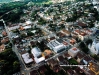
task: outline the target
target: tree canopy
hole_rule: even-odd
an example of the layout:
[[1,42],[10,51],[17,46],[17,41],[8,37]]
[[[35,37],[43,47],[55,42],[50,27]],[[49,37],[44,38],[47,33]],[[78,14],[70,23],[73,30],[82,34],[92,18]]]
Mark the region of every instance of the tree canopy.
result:
[[18,72],[20,69],[20,64],[17,57],[14,52],[13,52],[11,48],[7,49],[5,49],[5,51],[1,53],[0,54],[0,75],[12,75],[14,73]]

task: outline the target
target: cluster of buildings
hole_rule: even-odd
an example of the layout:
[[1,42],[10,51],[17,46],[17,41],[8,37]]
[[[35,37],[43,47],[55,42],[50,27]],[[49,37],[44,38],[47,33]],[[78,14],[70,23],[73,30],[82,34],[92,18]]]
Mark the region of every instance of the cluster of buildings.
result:
[[[99,53],[99,38],[97,34],[99,33],[98,26],[98,21],[95,21],[94,24],[97,28],[93,27],[94,28],[89,28],[89,22],[91,22],[90,18],[94,18],[92,14],[95,14],[88,11],[90,10],[87,8],[85,10],[85,7],[87,7],[86,3],[85,3],[86,6],[80,7],[85,4],[84,3],[77,3],[70,5],[72,6],[67,6],[65,2],[63,3],[55,4],[51,5],[48,7],[43,7],[36,9],[39,10],[36,14],[37,16],[35,21],[31,21],[31,16],[28,20],[24,18],[26,21],[22,23],[16,23],[14,24],[10,23],[9,22],[7,27],[10,35],[12,37],[10,37],[15,47],[15,48],[21,56],[20,58],[21,58],[26,69],[30,71],[30,75],[40,75],[38,74],[46,75],[50,75],[50,71],[49,70],[54,73],[60,73],[60,71],[64,72],[64,75],[66,74],[71,75],[85,75],[83,74],[90,75],[98,75],[99,73],[98,69],[99,70],[97,61],[90,56],[81,51],[81,50],[79,47],[80,42],[82,41],[85,43],[86,40],[91,39],[93,40],[92,44],[89,44],[88,47],[89,48],[91,53],[98,55]],[[0,35],[0,42],[1,40],[0,47],[0,51],[4,50],[5,46],[4,44],[9,41],[7,35],[7,33],[3,30],[0,29],[1,34]],[[73,18],[75,11],[77,16],[78,14],[80,17],[74,22],[67,22],[67,18]],[[40,18],[47,22],[42,25],[38,24],[38,19],[40,19]],[[63,68],[65,67],[60,65],[67,65],[72,67],[69,68]],[[74,69],[73,69],[72,65],[79,65]],[[80,14],[84,14],[87,13],[87,16],[81,16],[80,15]],[[39,9],[44,9],[44,11],[42,11]],[[31,15],[31,11],[35,11],[34,10],[29,11],[30,13]],[[28,13],[28,18],[29,18],[29,14]],[[87,65],[88,66],[83,66],[83,65]],[[91,5],[89,4],[88,4],[89,6]]]
[[8,36],[6,31],[2,20],[0,22],[0,53],[4,51],[6,49],[4,48],[9,48],[10,47],[9,43],[10,44]]

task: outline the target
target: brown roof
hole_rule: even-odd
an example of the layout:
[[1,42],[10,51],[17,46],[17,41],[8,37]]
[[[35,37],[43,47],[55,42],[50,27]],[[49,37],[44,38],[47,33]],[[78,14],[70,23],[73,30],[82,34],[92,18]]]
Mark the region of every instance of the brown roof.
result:
[[81,32],[80,35],[84,36],[88,35],[84,32]]
[[67,72],[69,75],[73,75],[74,73],[75,72],[71,69],[67,70]]
[[69,45],[68,44],[66,41],[63,41],[64,46],[65,45]]
[[64,53],[65,58],[66,57],[70,57],[70,56],[67,51],[66,53]]
[[71,40],[70,38],[70,43],[73,44],[77,43],[76,42],[76,40],[72,38]]
[[74,70],[78,73],[83,73],[84,71],[78,67]]
[[79,34],[81,31],[78,29],[76,29],[75,32]]
[[59,61],[62,62],[64,60],[63,56],[58,56]]
[[39,75],[37,71],[38,70],[34,70],[30,72],[30,75]]
[[84,56],[86,57],[82,58],[88,62],[93,61],[91,60],[95,60],[94,59],[88,56]]
[[54,40],[55,38],[56,37],[51,37],[50,40]]
[[60,68],[58,65],[55,66],[51,69],[55,72],[59,72]]
[[60,32],[56,34],[58,35],[56,36],[63,37],[66,35]]
[[72,34],[67,30],[63,29],[62,31],[67,34]]
[[20,30],[24,30],[24,27],[22,26],[19,27]]
[[0,47],[0,52],[1,52],[5,49],[5,45],[3,43]]
[[76,51],[78,49],[75,47],[71,49],[74,51]]
[[5,37],[2,41],[1,39],[1,43],[7,43],[9,40],[8,36],[6,39]]
[[7,36],[7,35],[6,31],[3,31],[2,34],[3,36]]
[[87,55],[82,52],[78,52],[77,54],[77,58],[80,58],[81,59]]
[[58,61],[54,60],[55,59],[51,59],[47,61],[48,64],[52,66],[58,65]]
[[40,66],[39,69],[40,73],[44,74],[47,70],[45,67],[46,66]]
[[78,24],[78,25],[82,27],[86,27],[87,25],[84,23],[79,21]]

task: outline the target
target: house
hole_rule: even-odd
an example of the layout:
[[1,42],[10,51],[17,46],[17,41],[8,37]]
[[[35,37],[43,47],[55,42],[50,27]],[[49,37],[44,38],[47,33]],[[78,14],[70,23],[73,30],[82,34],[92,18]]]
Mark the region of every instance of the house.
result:
[[33,24],[31,23],[33,22],[29,20],[25,22],[27,25]]
[[71,45],[72,45],[76,44],[76,40],[73,38],[69,40]]
[[66,49],[70,48],[70,45],[67,41],[63,41],[64,46],[65,44]]
[[31,27],[31,25],[26,25],[28,26],[24,26],[23,29],[30,29]]
[[83,22],[79,21],[77,22],[78,26],[79,26],[83,28],[88,27],[86,26],[88,25]]
[[64,58],[71,59],[71,56],[67,53],[69,52],[65,52],[63,55]]
[[3,36],[7,36],[7,35],[6,31],[3,31],[2,34]]
[[73,33],[77,34],[78,38],[82,40],[82,41],[86,39],[88,39],[88,37],[87,33],[84,32],[78,29],[77,29],[73,31],[75,32]]
[[7,36],[5,39],[4,37],[1,41],[2,44],[3,42],[3,44],[8,42],[9,40],[9,38]]
[[16,25],[8,27],[8,29],[9,31],[17,29],[21,26],[18,25]]
[[58,61],[53,59],[51,59],[47,61],[47,64],[51,66],[52,67],[57,66],[55,65],[59,65]]
[[39,70],[42,75],[44,75],[44,74],[47,70],[45,66],[43,65],[44,66],[40,66],[38,70]]
[[3,44],[1,45],[0,46],[0,52],[4,51],[5,49],[5,45]]
[[80,51],[80,52],[77,53],[76,58],[77,58],[77,62],[80,63],[82,59],[86,56],[86,54]]
[[67,65],[68,63],[68,61],[62,56],[58,56],[57,59],[58,60],[60,65]]
[[80,30],[82,31],[89,35],[92,35],[93,33],[93,31],[89,29],[83,28],[85,29]]
[[71,34],[72,33],[67,30],[63,29],[61,32],[65,34],[66,36],[70,36]]
[[58,73],[61,69],[59,65],[57,65],[53,67],[52,70],[57,73],[57,71]]
[[21,55],[23,56],[22,57],[26,65],[27,64],[32,63],[34,61],[32,60],[34,59],[30,58],[29,53],[25,53]]
[[67,70],[67,74],[70,75],[74,75],[74,71],[72,69],[68,69],[70,70]]
[[85,56],[82,60],[83,64],[88,65],[89,63],[90,62],[95,60],[89,56]]
[[88,39],[88,35],[84,32],[82,32],[78,35],[79,39],[81,39],[82,41]]
[[68,54],[73,57],[75,57],[80,50],[78,48],[75,47],[71,48],[69,51],[68,49]]
[[79,67],[78,67],[73,71],[78,74],[75,74],[75,75],[79,74],[77,75],[83,75],[84,73],[84,71]]
[[61,32],[58,32],[57,35],[58,36],[61,38],[67,36]]
[[31,70],[29,75],[39,75],[38,71],[37,70],[33,70],[32,72]]
[[99,65],[94,62],[90,62],[89,64],[89,68],[93,73],[94,71],[95,75],[99,75]]
[[53,54],[51,50],[46,49],[42,54],[43,58],[44,56],[45,58],[46,59],[52,55]]

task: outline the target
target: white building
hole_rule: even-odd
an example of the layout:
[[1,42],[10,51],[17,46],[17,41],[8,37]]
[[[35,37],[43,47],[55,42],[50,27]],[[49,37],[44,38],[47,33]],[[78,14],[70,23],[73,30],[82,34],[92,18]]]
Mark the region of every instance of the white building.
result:
[[35,56],[33,57],[37,57],[41,56],[41,52],[42,53],[40,49],[38,47],[34,47],[31,51],[31,53]]
[[69,51],[68,49],[68,54],[73,57],[75,57],[80,50],[75,47],[71,48]]
[[36,63],[39,63],[45,60],[45,58],[43,57],[37,58],[35,57],[34,59]]
[[50,41],[47,45],[50,49],[54,50],[54,52],[58,53],[64,50],[65,50],[65,46],[61,43],[57,42],[59,41],[54,40]]
[[29,63],[33,62],[33,59],[29,57],[29,53],[24,53],[26,54],[22,54],[22,57],[25,63],[25,64],[29,64]]
[[42,57],[42,53],[40,49],[38,47],[34,47],[31,51],[31,52],[34,56],[34,59],[36,63],[39,63],[45,60],[45,59],[46,58]]
[[88,48],[89,48],[91,53],[93,54],[97,54],[95,55],[99,54],[99,39],[95,39],[92,44],[93,45],[89,45]]

